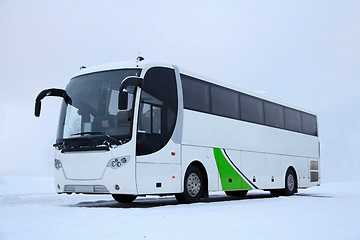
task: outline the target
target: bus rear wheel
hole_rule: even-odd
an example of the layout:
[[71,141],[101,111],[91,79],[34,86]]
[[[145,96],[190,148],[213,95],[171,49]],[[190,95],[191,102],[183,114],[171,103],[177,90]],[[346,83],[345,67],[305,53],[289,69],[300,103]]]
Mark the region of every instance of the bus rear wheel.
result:
[[234,191],[225,191],[226,195],[230,196],[239,197],[243,197],[247,194],[248,190],[238,190]]
[[296,192],[297,194],[297,180],[296,175],[293,169],[289,168],[286,173],[285,178],[285,188],[283,189],[274,189],[270,190],[270,192],[273,197],[286,196],[290,196],[295,194]]
[[295,194],[297,191],[297,180],[295,172],[290,168],[287,171],[285,179],[285,189],[283,190],[283,194],[286,196],[290,196]]
[[198,202],[200,199],[203,193],[204,184],[203,179],[201,172],[198,168],[194,166],[190,166],[187,170],[185,175],[184,182],[184,191],[181,193],[175,194],[176,200],[180,203],[191,203]]
[[129,203],[133,202],[136,198],[138,196],[134,195],[120,194],[112,194],[112,196],[117,202],[122,203]]

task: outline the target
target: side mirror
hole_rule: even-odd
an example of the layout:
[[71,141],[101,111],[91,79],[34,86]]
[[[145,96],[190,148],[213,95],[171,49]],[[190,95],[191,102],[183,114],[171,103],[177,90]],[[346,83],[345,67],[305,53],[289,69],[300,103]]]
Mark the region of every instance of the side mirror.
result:
[[52,88],[54,89],[47,89],[40,92],[35,101],[35,116],[38,117],[40,116],[41,106],[41,100],[47,96],[53,96],[62,97],[66,103],[67,104],[71,104],[72,102],[71,98],[68,95],[65,90],[60,89],[56,89]]
[[118,109],[121,110],[127,110],[128,104],[128,94],[129,96],[128,92],[127,92],[124,91],[119,93],[118,104]]
[[34,113],[36,117],[39,117],[40,116],[41,106],[41,101],[36,101],[35,104],[35,113]]
[[137,87],[143,87],[144,81],[142,78],[133,76],[131,76],[126,78],[121,82],[120,91],[118,92],[122,93],[124,89],[125,89],[130,86]]
[[126,88],[131,87],[134,89],[136,89],[136,87],[143,87],[143,79],[139,77],[131,76],[129,76],[122,81],[120,86],[118,102],[118,109],[121,110],[127,110],[128,104],[128,95],[129,95],[128,91],[124,91],[124,89],[128,89]]

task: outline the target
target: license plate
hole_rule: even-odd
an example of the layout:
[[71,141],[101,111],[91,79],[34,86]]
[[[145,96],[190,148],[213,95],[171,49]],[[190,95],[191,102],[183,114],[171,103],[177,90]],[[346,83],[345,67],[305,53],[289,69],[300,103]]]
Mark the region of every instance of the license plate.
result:
[[75,185],[75,192],[84,193],[89,193],[94,192],[94,189],[92,185]]

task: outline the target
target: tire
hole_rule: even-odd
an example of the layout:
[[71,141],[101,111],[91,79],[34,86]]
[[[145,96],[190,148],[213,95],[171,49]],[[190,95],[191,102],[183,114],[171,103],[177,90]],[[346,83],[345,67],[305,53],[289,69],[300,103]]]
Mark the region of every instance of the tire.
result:
[[226,195],[230,196],[239,197],[244,197],[248,192],[248,190],[238,190],[234,191],[225,191]]
[[297,180],[295,172],[290,168],[289,168],[286,173],[285,180],[285,188],[283,189],[274,189],[270,190],[270,192],[273,197],[286,196],[290,196],[295,194],[296,192],[297,194]]
[[112,194],[112,196],[117,202],[122,203],[129,203],[133,202],[136,198],[137,197],[136,195],[132,195],[118,194]]
[[184,192],[176,194],[175,195],[176,198],[179,203],[191,203],[198,202],[200,199],[203,193],[204,185],[203,177],[200,170],[196,167],[194,166],[190,166],[187,170],[185,174],[184,183]]
[[297,191],[297,180],[295,172],[291,169],[289,168],[287,171],[285,179],[285,189],[283,191],[283,195],[285,196],[289,196],[294,195]]

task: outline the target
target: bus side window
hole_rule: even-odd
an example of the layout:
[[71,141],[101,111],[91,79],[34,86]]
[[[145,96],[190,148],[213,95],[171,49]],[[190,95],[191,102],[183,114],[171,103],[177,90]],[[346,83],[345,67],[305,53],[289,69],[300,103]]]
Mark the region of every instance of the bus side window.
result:
[[141,133],[145,133],[150,134],[151,132],[151,105],[146,103],[141,103],[140,106],[139,119],[138,128],[138,132]]
[[161,134],[161,108],[160,106],[156,106],[148,103],[141,103],[139,116],[138,131],[139,133],[154,134]]
[[306,113],[303,112],[301,115],[302,117],[302,129],[303,133],[310,135],[317,136],[317,123],[316,116]]
[[244,94],[240,94],[240,102],[241,116],[241,120],[260,124],[264,124],[264,105],[263,103],[264,101],[258,98],[248,95]]

